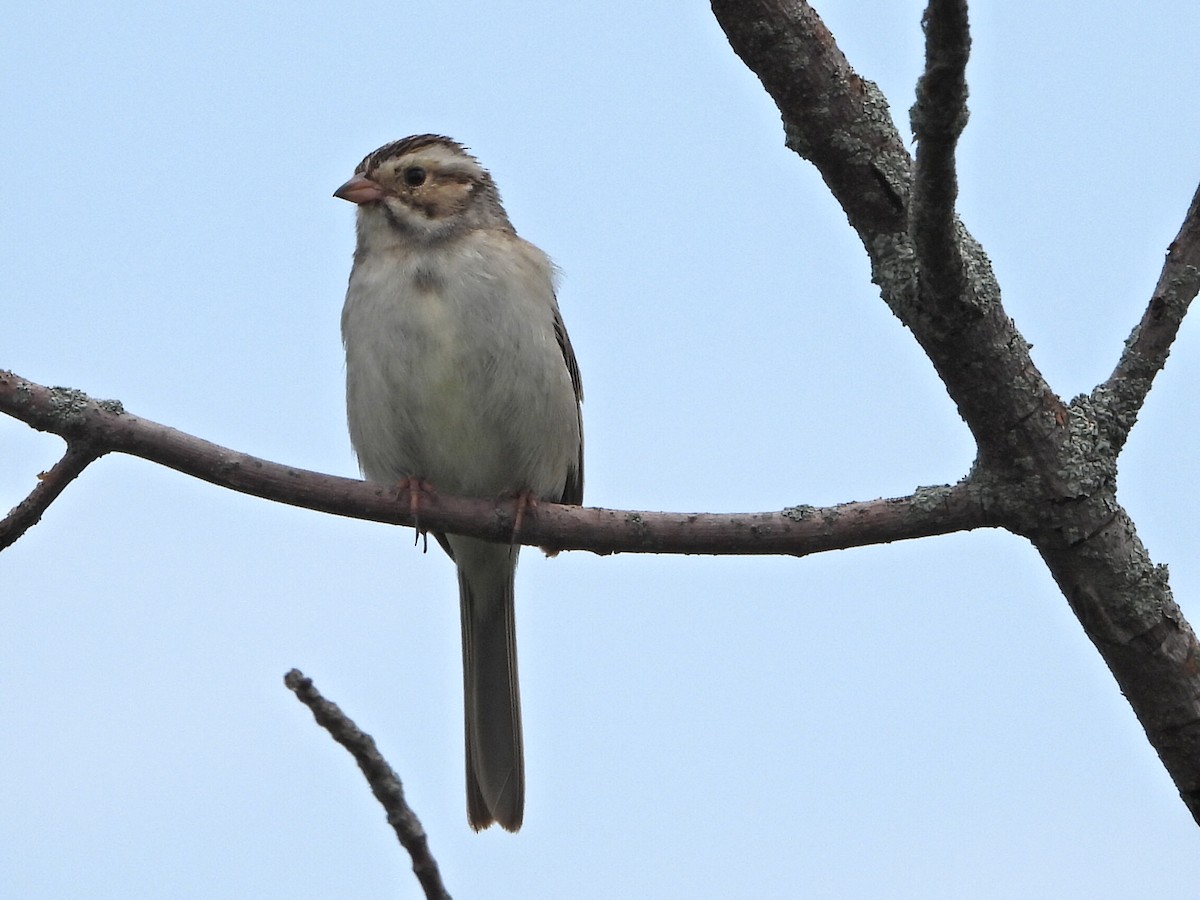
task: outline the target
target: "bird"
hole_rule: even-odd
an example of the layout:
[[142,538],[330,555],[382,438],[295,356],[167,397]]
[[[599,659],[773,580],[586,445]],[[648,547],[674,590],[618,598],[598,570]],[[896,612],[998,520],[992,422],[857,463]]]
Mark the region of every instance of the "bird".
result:
[[[582,388],[579,367],[556,300],[557,271],[545,253],[518,235],[503,207],[494,178],[462,144],[443,135],[419,134],[389,143],[367,155],[333,195],[356,205],[356,243],[341,322],[346,361],[346,404],[351,441],[364,478],[410,491],[414,511],[430,491],[477,498],[517,498],[517,520],[539,501],[580,505],[583,498]],[[516,833],[524,817],[525,775],[515,636],[514,579],[520,546],[437,532],[434,536],[457,568],[462,633],[467,807],[469,825],[478,832],[494,823]]]

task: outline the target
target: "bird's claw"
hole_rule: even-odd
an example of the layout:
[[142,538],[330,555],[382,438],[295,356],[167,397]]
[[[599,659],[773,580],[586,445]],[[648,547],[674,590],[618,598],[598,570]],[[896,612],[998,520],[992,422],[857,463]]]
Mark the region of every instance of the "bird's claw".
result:
[[427,531],[420,526],[420,510],[423,496],[433,497],[436,493],[433,487],[429,482],[417,477],[406,477],[396,483],[395,488],[397,500],[401,499],[406,492],[408,496],[409,511],[412,517],[415,531],[414,546],[425,538],[425,547],[427,551]]

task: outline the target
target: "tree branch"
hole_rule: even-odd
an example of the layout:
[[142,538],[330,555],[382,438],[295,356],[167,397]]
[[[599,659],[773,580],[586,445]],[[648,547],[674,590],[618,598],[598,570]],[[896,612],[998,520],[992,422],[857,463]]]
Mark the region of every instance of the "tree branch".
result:
[[874,83],[861,78],[849,64],[818,14],[804,0],[712,0],[711,6],[734,51],[757,76],[782,113],[787,147],[815,165],[861,237],[904,232],[912,161],[892,123],[887,101]]
[[[120,452],[146,459],[219,486],[266,499],[336,515],[509,542],[513,539],[515,503],[436,495],[421,507],[419,524],[391,487],[285,466],[240,453],[126,412],[118,402],[96,401],[73,389],[43,387],[0,369],[0,410],[39,430],[82,441],[99,452]],[[986,497],[967,481],[954,486],[922,488],[909,497],[842,504],[831,507],[797,506],[774,512],[718,514],[624,511],[541,503],[524,516],[517,542],[550,548],[589,550],[599,553],[640,552],[733,555],[787,554],[796,556],[972,529],[997,524]]]
[[816,165],[861,238],[884,300],[925,350],[977,442],[978,456],[970,481],[1008,529],[1031,539],[1130,703],[1194,817],[1200,822],[1200,645],[1172,599],[1164,569],[1155,567],[1116,497],[1116,455],[1195,291],[1198,234],[1195,203],[1173,248],[1154,300],[1112,379],[1095,395],[1064,404],[1033,364],[1028,345],[1002,307],[999,290],[986,255],[953,214],[956,190],[953,150],[965,121],[965,65],[969,43],[965,0],[931,0],[926,11],[927,60],[913,117],[920,145],[914,168],[875,86],[854,72],[811,7],[803,0],[712,0],[712,7],[734,50],[758,76],[782,113],[787,145]]
[[[861,239],[872,264],[872,276],[892,312],[910,329],[934,365],[975,438],[984,463],[1011,468],[1012,461],[1028,461],[1042,473],[1053,472],[1062,461],[1043,433],[1066,416],[1063,404],[1046,383],[1028,353],[1029,346],[1001,307],[1000,293],[987,256],[961,225],[955,227],[953,259],[959,273],[948,277],[964,286],[953,318],[947,319],[948,307],[930,290],[939,280],[923,270],[910,229],[913,163],[889,114],[887,103],[875,85],[855,72],[813,9],[803,0],[712,0],[712,7],[735,52],[760,79],[782,114],[787,145],[816,166]],[[934,45],[934,85],[940,84],[944,52]],[[927,237],[931,249],[940,243],[935,236]],[[1059,486],[1054,478],[1046,486],[1052,492]],[[935,40],[944,32],[940,26],[933,31]]]
[[1194,195],[1179,232],[1169,247],[1164,265],[1148,306],[1126,343],[1118,364],[1106,382],[1096,388],[1091,396],[1103,413],[1107,436],[1118,454],[1122,449],[1156,376],[1164,367],[1172,345],[1191,302],[1200,290],[1200,186]]
[[967,123],[965,68],[970,46],[966,4],[963,0],[936,0],[929,5],[922,22],[926,35],[926,68],[916,87],[917,100],[909,113],[917,144],[908,228],[916,253],[916,264],[921,280],[921,291],[944,318],[950,319],[959,312],[959,305],[970,290],[964,275],[961,226],[954,211],[958,192],[955,155],[958,140]]
[[407,804],[400,779],[380,753],[371,736],[365,733],[333,703],[322,696],[310,680],[298,670],[293,669],[284,676],[285,685],[309,708],[318,724],[327,730],[335,740],[351,753],[367,780],[373,794],[385,809],[388,821],[395,831],[400,842],[413,860],[413,869],[427,897],[433,900],[449,900],[450,896],[443,884],[437,863],[429,850],[427,836],[416,814]]
[[46,509],[87,466],[102,454],[85,443],[69,443],[64,455],[49,471],[38,474],[38,483],[27,497],[9,512],[0,522],[0,550],[5,549],[17,540],[30,528],[39,522]]
[[1116,507],[1106,524],[1075,547],[1054,547],[1043,541],[1037,546],[1048,568],[1092,642],[1097,647],[1146,732],[1151,743],[1195,820],[1200,824],[1200,643],[1172,596],[1165,566],[1155,566],[1136,534],[1132,522],[1123,508]]

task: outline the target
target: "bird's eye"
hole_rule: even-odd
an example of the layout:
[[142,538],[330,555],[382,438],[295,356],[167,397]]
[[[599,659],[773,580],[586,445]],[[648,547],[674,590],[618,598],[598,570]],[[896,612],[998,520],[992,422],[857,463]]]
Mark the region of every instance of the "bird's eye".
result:
[[412,187],[420,186],[426,181],[427,175],[426,170],[418,166],[410,166],[404,170],[403,177],[406,184]]

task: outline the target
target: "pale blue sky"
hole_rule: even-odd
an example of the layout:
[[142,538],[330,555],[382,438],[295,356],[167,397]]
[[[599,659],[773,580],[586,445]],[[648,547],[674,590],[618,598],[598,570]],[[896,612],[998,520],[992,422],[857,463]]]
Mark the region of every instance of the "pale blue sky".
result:
[[[521,834],[472,834],[465,823],[458,618],[453,568],[438,552],[414,552],[410,532],[283,507],[219,490],[141,461],[114,456],[96,463],[0,562],[0,884],[18,898],[418,897],[409,866],[354,765],[282,686],[283,672],[298,666],[372,734],[400,773],[455,897],[1186,897],[1200,881],[1200,835],[1104,666],[1029,545],[1005,533],[983,532],[793,560],[525,554],[517,585],[529,796]],[[44,4],[8,9],[1,42],[0,366],[42,383],[71,385],[212,441],[279,461],[347,476],[356,472],[345,429],[338,320],[353,241],[353,207],[329,196],[370,149],[411,132],[444,132],[468,144],[495,175],[514,223],[565,270],[560,302],[584,373],[588,504],[619,508],[737,511],[888,496],[958,479],[971,463],[973,445],[926,359],[876,295],[862,249],[814,170],[785,150],[777,112],[701,4]],[[990,253],[1012,314],[1053,386],[1068,399],[1106,377],[1147,300],[1200,173],[1196,3],[975,5],[970,124],[961,145],[962,216]],[[1121,460],[1121,496],[1193,623],[1200,622],[1194,467],[1200,324],[1185,326]],[[904,132],[921,56],[919,1],[817,3],[857,70],[880,83]],[[61,442],[0,420],[0,507],[9,508],[59,455]]]

